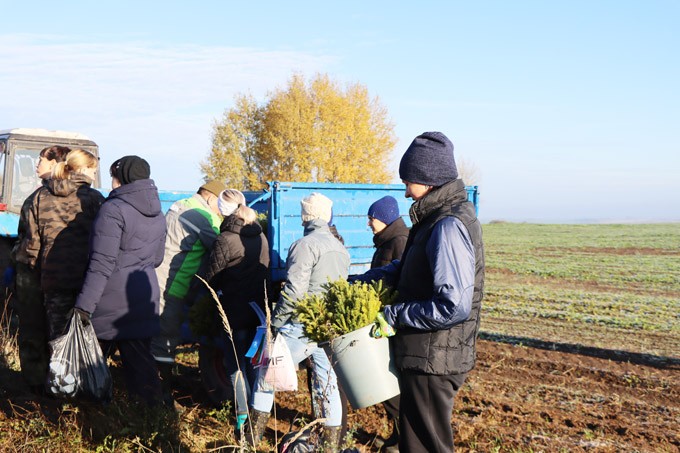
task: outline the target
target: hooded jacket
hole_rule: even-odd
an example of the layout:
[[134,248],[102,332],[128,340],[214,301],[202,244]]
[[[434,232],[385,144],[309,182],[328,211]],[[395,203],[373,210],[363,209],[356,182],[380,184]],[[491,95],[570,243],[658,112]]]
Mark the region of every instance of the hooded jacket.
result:
[[376,250],[373,256],[371,264],[371,268],[381,267],[389,264],[394,260],[399,260],[401,257],[408,238],[409,230],[401,217],[398,217],[395,221],[388,225],[381,231],[373,236],[373,240]]
[[217,238],[209,257],[207,274],[205,278],[213,289],[220,295],[220,300],[232,328],[237,329],[256,328],[260,323],[259,319],[249,303],[254,300],[264,313],[265,309],[265,286],[268,280],[269,254],[269,245],[260,225],[256,223],[244,225],[242,218],[231,215],[224,219],[220,228],[220,234]]
[[291,319],[296,319],[294,313],[295,301],[309,293],[316,294],[323,291],[323,285],[330,281],[347,278],[349,271],[350,259],[349,254],[341,242],[331,233],[328,223],[320,218],[305,223],[304,236],[292,244],[286,260],[287,272],[287,279],[282,290],[281,296],[272,315],[272,326],[279,328]]
[[156,270],[159,282],[161,293],[180,299],[184,299],[188,293],[195,274],[203,270],[208,255],[219,232],[221,217],[214,213],[200,194],[194,194],[192,197],[175,202],[169,209],[166,215],[167,233],[163,263]]
[[156,186],[152,179],[142,179],[123,185],[112,191],[102,206],[93,224],[91,237],[90,260],[84,284],[76,302],[76,307],[92,314],[92,323],[99,339],[105,340],[150,338],[159,332],[159,287],[155,270],[163,260],[166,227]]
[[32,195],[32,203],[25,205],[27,212],[25,217],[22,207],[22,216],[25,220],[25,229],[21,242],[21,260],[30,266],[40,270],[42,291],[79,290],[82,286],[88,262],[89,241],[91,226],[104,200],[100,192],[91,188],[92,180],[87,176],[80,174],[74,174],[71,179],[57,180],[53,179],[48,181]]

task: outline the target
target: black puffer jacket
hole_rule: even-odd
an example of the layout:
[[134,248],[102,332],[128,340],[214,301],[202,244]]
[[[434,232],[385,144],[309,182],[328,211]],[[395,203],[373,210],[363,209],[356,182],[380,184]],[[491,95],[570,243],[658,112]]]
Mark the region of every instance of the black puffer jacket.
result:
[[373,240],[376,250],[373,256],[371,264],[371,268],[381,267],[391,263],[392,261],[401,259],[402,254],[408,238],[409,230],[401,217],[393,222],[380,232],[374,235]]
[[210,254],[207,273],[204,277],[218,294],[232,329],[241,329],[254,328],[260,324],[258,317],[249,305],[250,301],[255,301],[264,312],[265,308],[264,285],[268,285],[269,249],[268,242],[258,223],[244,225],[243,220],[233,215],[225,218],[220,227],[220,234],[217,238]]

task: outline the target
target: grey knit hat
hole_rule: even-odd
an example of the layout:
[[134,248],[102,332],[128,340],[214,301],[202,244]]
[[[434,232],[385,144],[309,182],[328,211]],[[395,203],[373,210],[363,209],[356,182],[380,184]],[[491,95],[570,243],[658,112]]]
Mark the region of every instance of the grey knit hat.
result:
[[401,179],[408,182],[438,187],[450,181],[457,179],[458,175],[453,152],[454,148],[452,143],[442,132],[425,132],[414,139],[402,157],[399,166],[399,174]]
[[308,222],[315,219],[321,219],[328,223],[332,217],[332,201],[327,197],[318,192],[314,192],[301,200],[301,216],[303,222]]

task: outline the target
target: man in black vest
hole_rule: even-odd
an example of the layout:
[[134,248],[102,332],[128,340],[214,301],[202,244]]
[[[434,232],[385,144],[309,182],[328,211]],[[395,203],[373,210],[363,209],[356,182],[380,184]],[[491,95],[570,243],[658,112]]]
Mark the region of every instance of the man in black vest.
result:
[[[458,177],[451,141],[441,132],[426,132],[415,138],[400,160],[399,174],[406,187],[405,196],[414,200],[410,210],[412,225],[401,261],[370,271],[358,278],[363,281],[382,280],[398,290],[398,301],[386,307],[380,315],[396,332],[391,345],[396,365],[400,372],[401,405],[399,417],[400,431],[399,451],[404,452],[452,452],[454,447],[451,419],[455,396],[475,363],[475,351],[484,281],[484,255],[481,226],[477,218],[473,204],[468,201],[464,183]],[[377,326],[373,336],[388,335],[387,329]]]

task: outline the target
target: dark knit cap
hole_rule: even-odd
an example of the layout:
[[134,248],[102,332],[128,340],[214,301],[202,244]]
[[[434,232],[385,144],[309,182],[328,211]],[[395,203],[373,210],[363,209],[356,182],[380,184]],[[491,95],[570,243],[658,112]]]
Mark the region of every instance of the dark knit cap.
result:
[[414,139],[402,157],[399,166],[399,174],[401,179],[408,182],[438,187],[458,177],[453,151],[454,147],[451,141],[442,132],[425,132]]
[[391,196],[386,196],[376,201],[369,207],[368,216],[378,220],[387,225],[389,225],[399,218],[399,209],[397,200]]
[[125,156],[115,161],[110,168],[110,173],[112,177],[115,177],[119,180],[121,184],[126,184],[143,179],[148,179],[150,176],[150,167],[147,161],[140,157],[132,155],[130,156]]

